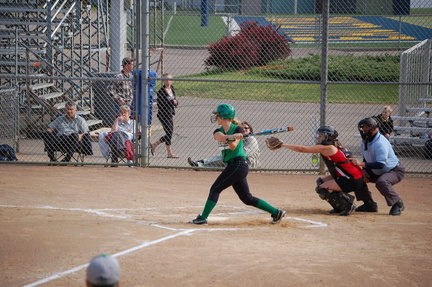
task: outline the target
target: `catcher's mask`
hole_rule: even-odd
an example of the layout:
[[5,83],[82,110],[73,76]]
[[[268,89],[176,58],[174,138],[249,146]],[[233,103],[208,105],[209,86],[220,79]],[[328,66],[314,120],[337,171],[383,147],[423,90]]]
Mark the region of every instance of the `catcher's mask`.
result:
[[234,107],[232,105],[224,103],[225,104],[222,104],[218,105],[217,109],[212,112],[211,121],[212,123],[216,122],[216,117],[219,117],[223,119],[231,119],[235,117],[236,111]]
[[[361,120],[358,124],[358,129],[362,138],[364,141],[368,141],[372,138],[372,134],[375,129],[378,128],[378,124],[376,120],[370,117],[369,118],[365,118]],[[371,128],[366,132],[365,133],[363,129],[364,127],[367,126]]]
[[317,134],[321,134],[325,136],[325,139],[320,143],[317,144],[328,145],[332,145],[334,144],[334,140],[336,140],[338,136],[338,132],[331,126],[322,126],[317,130]]

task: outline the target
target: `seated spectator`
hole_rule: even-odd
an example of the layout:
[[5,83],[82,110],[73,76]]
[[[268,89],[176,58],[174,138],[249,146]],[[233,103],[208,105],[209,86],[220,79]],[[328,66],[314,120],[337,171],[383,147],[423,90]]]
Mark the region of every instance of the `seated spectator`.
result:
[[86,287],[95,287],[99,286],[110,287],[119,287],[120,270],[120,266],[116,258],[109,255],[104,254],[95,257],[91,260],[87,268],[86,273]]
[[389,140],[390,136],[393,131],[393,120],[391,117],[392,111],[393,111],[391,107],[389,106],[384,106],[382,113],[378,115],[373,117],[377,122],[379,126],[379,132],[383,135]]
[[[259,165],[259,158],[260,154],[259,145],[255,137],[251,136],[243,138],[244,143],[244,147],[243,147],[247,157],[247,161],[250,167],[254,168]],[[218,155],[209,158],[203,159],[197,161],[193,161],[189,156],[188,162],[191,166],[200,167],[226,167],[222,160],[222,156]],[[241,124],[244,130],[244,135],[247,135],[253,133],[253,128],[248,122],[244,121]]]
[[76,104],[72,102],[69,102],[65,104],[66,114],[58,117],[52,122],[49,124],[46,132],[41,134],[44,140],[45,149],[51,162],[56,162],[54,152],[60,150],[65,151],[65,156],[62,162],[70,162],[70,161],[80,142],[83,138],[85,134],[88,134],[89,130],[86,120],[76,114],[77,112]]
[[[124,105],[120,107],[118,117],[114,120],[113,124],[109,133],[103,132],[99,133],[99,144],[102,154],[108,162],[111,156],[111,163],[118,163],[118,158],[125,154],[126,142],[132,143],[131,142],[134,136],[134,132],[136,124],[135,121],[130,118],[131,114],[131,110],[128,105]],[[133,158],[128,158],[128,161],[131,162]],[[133,146],[132,149],[133,152]]]

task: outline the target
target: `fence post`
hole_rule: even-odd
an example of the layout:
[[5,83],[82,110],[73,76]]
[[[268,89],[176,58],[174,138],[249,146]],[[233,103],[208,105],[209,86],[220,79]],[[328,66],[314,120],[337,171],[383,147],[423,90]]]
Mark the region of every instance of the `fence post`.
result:
[[[430,76],[431,68],[431,48],[432,39],[428,39],[425,44],[425,47],[423,53],[423,64],[422,77],[421,81],[425,83],[429,82],[431,78]],[[421,88],[421,97],[430,97],[430,90],[428,86],[426,85],[422,85]],[[426,106],[426,102],[423,103],[424,107]]]
[[[322,15],[322,32],[323,30],[321,41],[322,48],[321,55],[321,90],[320,113],[320,126],[326,125],[326,114],[327,96],[328,74],[328,40],[329,18],[329,0],[323,0]],[[320,174],[325,174],[325,166],[324,162],[320,161],[320,165],[319,170]]]

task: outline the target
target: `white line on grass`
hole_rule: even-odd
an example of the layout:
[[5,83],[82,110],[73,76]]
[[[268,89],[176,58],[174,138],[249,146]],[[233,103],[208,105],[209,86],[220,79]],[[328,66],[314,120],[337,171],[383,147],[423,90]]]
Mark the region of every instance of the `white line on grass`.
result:
[[164,39],[171,25],[172,19],[173,21],[173,16],[171,16],[167,24],[167,26],[164,32],[163,37]]

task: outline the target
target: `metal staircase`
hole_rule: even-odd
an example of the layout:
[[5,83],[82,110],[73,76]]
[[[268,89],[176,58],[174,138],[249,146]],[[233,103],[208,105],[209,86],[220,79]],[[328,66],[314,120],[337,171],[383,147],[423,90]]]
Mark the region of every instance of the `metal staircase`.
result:
[[[67,101],[74,101],[77,105],[79,113],[86,119],[90,129],[97,129],[103,121],[94,116],[93,112],[94,108],[90,89],[92,82],[90,78],[93,73],[107,72],[108,46],[108,33],[107,29],[108,13],[104,10],[107,6],[105,1],[53,0],[22,0],[20,1],[0,1],[0,74],[9,74],[17,77],[8,79],[0,79],[0,86],[9,86],[18,88],[20,103],[20,111],[27,122],[27,131],[35,133],[46,127],[46,123],[62,113]],[[96,2],[95,8],[89,5]]]

